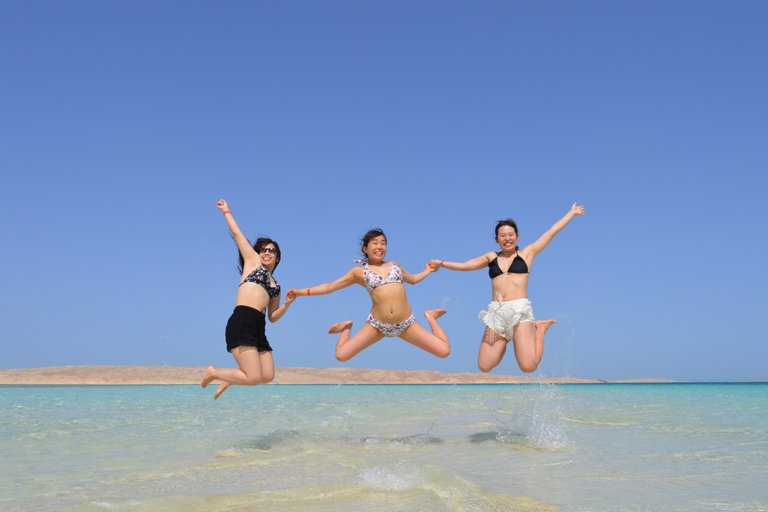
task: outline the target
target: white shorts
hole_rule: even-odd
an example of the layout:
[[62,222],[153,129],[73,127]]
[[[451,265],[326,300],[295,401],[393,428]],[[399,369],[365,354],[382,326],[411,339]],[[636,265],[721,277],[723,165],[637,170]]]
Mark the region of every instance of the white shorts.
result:
[[524,298],[515,300],[503,302],[499,301],[495,301],[489,304],[488,311],[481,311],[478,316],[479,320],[485,323],[488,327],[501,336],[508,340],[512,340],[515,329],[517,325],[523,322],[535,323],[531,303],[528,299]]

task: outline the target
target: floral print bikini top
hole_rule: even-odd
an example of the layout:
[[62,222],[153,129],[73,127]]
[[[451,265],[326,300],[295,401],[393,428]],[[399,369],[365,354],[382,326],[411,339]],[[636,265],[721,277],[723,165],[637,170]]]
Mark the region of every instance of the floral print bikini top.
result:
[[262,286],[267,292],[270,298],[273,299],[280,295],[280,286],[274,278],[275,287],[270,286],[270,274],[268,269],[262,265],[260,265],[253,270],[243,281],[240,286],[248,281]]
[[377,287],[389,283],[403,283],[403,279],[402,272],[399,266],[392,262],[388,262],[390,263],[389,271],[385,279],[381,275],[369,269],[367,261],[363,270],[363,277],[366,290],[370,292]]

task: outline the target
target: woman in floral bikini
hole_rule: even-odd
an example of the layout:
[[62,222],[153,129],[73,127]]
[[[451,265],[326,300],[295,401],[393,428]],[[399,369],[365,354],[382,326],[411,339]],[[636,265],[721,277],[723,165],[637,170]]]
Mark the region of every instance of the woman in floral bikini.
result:
[[417,323],[407,299],[403,283],[414,284],[418,283],[434,270],[428,263],[422,272],[412,275],[403,269],[394,261],[384,262],[387,251],[387,238],[379,228],[368,232],[362,239],[361,249],[366,259],[355,261],[363,264],[353,268],[342,277],[332,282],[304,289],[290,289],[286,296],[291,300],[299,296],[325,295],[356,284],[366,287],[372,299],[372,308],[366,323],[355,335],[351,336],[352,320],[334,324],[329,330],[329,334],[336,333],[341,334],[336,346],[336,358],[340,361],[347,361],[384,337],[398,337],[440,358],[446,358],[450,353],[450,344],[447,336],[436,320],[445,313],[445,309],[437,309],[423,312],[431,328],[432,334]]
[[226,333],[227,350],[233,354],[239,368],[217,369],[209,365],[200,384],[204,388],[215,379],[223,381],[213,396],[216,400],[230,384],[251,386],[271,382],[274,378],[274,364],[271,348],[265,334],[266,317],[273,323],[280,319],[293,301],[295,297],[287,297],[284,304],[280,307],[280,287],[272,275],[280,261],[280,252],[278,244],[269,238],[259,238],[253,246],[241,232],[230,211],[226,202],[222,199],[216,205],[223,213],[240,253],[240,269],[242,274],[236,300],[236,307],[227,324]]

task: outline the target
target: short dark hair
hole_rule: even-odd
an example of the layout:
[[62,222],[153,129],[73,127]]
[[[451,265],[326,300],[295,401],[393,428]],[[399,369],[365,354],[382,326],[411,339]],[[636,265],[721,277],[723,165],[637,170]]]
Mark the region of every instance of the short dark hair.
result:
[[374,238],[380,236],[384,236],[385,243],[387,242],[387,238],[383,231],[379,228],[375,228],[368,231],[361,239],[361,247],[361,251],[367,259],[367,255],[362,249],[362,248],[367,247],[368,243]]

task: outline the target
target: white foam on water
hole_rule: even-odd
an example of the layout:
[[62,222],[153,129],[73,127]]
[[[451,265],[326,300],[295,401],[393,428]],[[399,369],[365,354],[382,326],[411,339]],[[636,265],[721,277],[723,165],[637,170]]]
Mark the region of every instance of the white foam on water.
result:
[[129,502],[119,504],[106,502],[91,502],[91,504],[97,507],[104,508],[110,510],[116,510],[123,509],[129,507],[133,507],[145,505],[141,502],[137,501],[131,501]]
[[406,468],[403,463],[398,463],[392,466],[378,467],[369,468],[362,471],[361,475],[364,485],[375,489],[393,491],[402,491],[410,489],[418,485],[423,482],[424,478],[423,474],[417,469],[413,468]]

